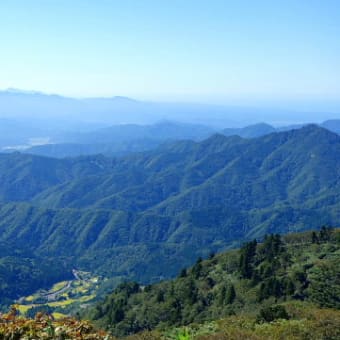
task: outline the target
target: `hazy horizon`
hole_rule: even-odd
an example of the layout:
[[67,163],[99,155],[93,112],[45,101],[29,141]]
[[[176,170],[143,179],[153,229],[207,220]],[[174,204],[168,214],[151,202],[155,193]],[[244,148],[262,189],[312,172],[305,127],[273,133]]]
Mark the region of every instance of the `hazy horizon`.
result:
[[340,4],[336,1],[256,1],[209,1],[174,1],[162,4],[148,0],[142,2],[130,1],[123,2],[111,1],[31,1],[14,0],[1,2],[0,9],[2,16],[0,35],[2,46],[1,62],[4,66],[0,81],[0,88],[15,88],[53,93],[69,97],[100,97],[125,96],[142,100],[204,103],[225,105],[268,106],[305,110],[340,111],[340,69],[339,65],[340,45]]
[[51,96],[58,96],[66,98],[79,100],[86,99],[102,99],[123,98],[129,100],[142,102],[157,103],[184,104],[210,105],[227,107],[246,108],[285,110],[296,112],[300,111],[332,113],[336,114],[340,113],[340,100],[334,99],[325,100],[296,98],[294,99],[271,99],[271,100],[260,98],[255,99],[250,97],[246,98],[217,100],[201,100],[188,97],[174,98],[170,99],[149,97],[134,97],[121,94],[117,94],[98,96],[73,96],[61,93],[47,92],[38,89],[24,89],[13,87],[0,89],[0,92],[8,92],[31,95],[32,94],[37,94]]
[[[0,59],[3,66],[1,77],[0,117],[25,119],[34,125],[52,129],[87,129],[118,124],[152,124],[163,120],[206,125],[216,128],[241,127],[262,122],[278,126],[306,123],[319,123],[331,119],[340,119],[340,4],[335,1],[267,1],[231,1],[213,0],[209,2],[198,0],[160,2],[149,0],[139,1],[129,0],[124,2],[103,0],[98,2],[87,0],[65,1],[19,0],[0,2],[2,53]],[[26,95],[6,96],[6,89]],[[33,96],[32,94],[46,94],[51,96]],[[115,96],[116,100],[106,100]]]

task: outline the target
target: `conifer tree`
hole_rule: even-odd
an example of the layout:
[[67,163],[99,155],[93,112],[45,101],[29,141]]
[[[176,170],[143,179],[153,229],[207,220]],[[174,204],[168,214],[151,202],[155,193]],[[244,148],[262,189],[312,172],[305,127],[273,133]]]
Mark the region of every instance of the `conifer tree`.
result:
[[232,304],[234,301],[236,297],[236,293],[235,288],[233,284],[231,284],[228,289],[226,296],[226,303],[228,304]]

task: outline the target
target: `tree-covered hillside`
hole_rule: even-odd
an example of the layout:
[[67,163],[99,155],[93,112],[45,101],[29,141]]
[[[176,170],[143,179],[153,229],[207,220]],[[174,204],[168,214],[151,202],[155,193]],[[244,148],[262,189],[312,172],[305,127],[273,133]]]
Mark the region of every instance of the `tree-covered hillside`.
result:
[[262,137],[248,140],[237,137],[214,136],[201,142],[184,141],[168,144],[156,150],[117,159],[100,156],[82,157],[59,160],[37,156],[16,154],[0,155],[0,177],[2,184],[0,188],[0,242],[14,245],[19,249],[25,249],[27,258],[38,258],[61,259],[67,257],[68,265],[81,269],[92,271],[108,277],[130,278],[145,283],[155,282],[177,274],[181,266],[189,266],[198,256],[206,256],[212,251],[219,251],[237,246],[244,241],[270,233],[284,233],[316,228],[322,224],[338,225],[340,206],[340,136],[316,126],[308,126],[298,130],[272,134]]
[[304,203],[311,195],[312,204],[327,198],[335,202],[336,189],[339,169],[340,136],[312,125],[301,129],[270,135],[252,140],[216,135],[200,143],[190,142],[178,142],[152,152],[138,154],[117,161],[109,174],[100,174],[90,177],[82,177],[74,181],[70,181],[42,192],[35,198],[35,202],[57,208],[64,207],[84,208],[95,207],[136,211],[143,211],[150,209],[157,212],[176,213],[187,210],[222,207],[247,209],[268,207],[280,202],[290,205]]
[[152,329],[166,330],[172,327],[220,319],[231,315],[255,317],[258,323],[269,322],[278,319],[289,319],[295,316],[289,301],[303,301],[306,311],[317,306],[323,308],[340,309],[340,231],[322,226],[319,232],[307,232],[300,234],[290,234],[284,237],[277,235],[267,235],[260,244],[255,240],[244,244],[241,249],[217,255],[211,254],[207,260],[198,259],[192,268],[182,270],[177,279],[152,285],[141,286],[136,283],[123,283],[101,303],[86,314],[98,324],[108,329],[115,335],[120,336]]
[[63,183],[70,182],[81,177],[97,175],[104,173],[109,173],[112,167],[112,160],[101,156],[96,156],[80,157],[72,159],[56,160],[58,159],[22,154],[17,152],[10,154],[0,154],[0,202],[25,201],[31,202],[36,195],[47,189]]

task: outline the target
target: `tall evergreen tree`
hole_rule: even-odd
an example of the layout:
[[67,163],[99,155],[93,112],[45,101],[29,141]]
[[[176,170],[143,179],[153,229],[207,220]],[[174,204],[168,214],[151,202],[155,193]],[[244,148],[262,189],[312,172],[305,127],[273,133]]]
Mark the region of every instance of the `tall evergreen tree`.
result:
[[241,249],[240,251],[240,255],[239,270],[242,278],[250,279],[252,277],[253,271],[253,261],[256,254],[257,245],[257,241],[255,240],[245,244]]
[[236,297],[236,293],[235,288],[233,284],[231,284],[228,289],[226,296],[226,303],[228,304],[232,304],[234,301]]

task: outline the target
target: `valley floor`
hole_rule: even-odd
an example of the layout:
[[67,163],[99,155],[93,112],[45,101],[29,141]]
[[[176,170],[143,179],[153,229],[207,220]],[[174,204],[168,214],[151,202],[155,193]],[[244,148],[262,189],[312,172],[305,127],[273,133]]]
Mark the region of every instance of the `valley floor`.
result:
[[51,314],[56,319],[60,319],[66,317],[77,309],[85,308],[95,297],[99,285],[103,279],[100,277],[91,275],[89,272],[80,271],[73,269],[74,280],[62,281],[55,284],[48,290],[40,290],[33,294],[32,295],[20,298],[15,305],[21,316],[35,317],[36,312],[41,311]]

